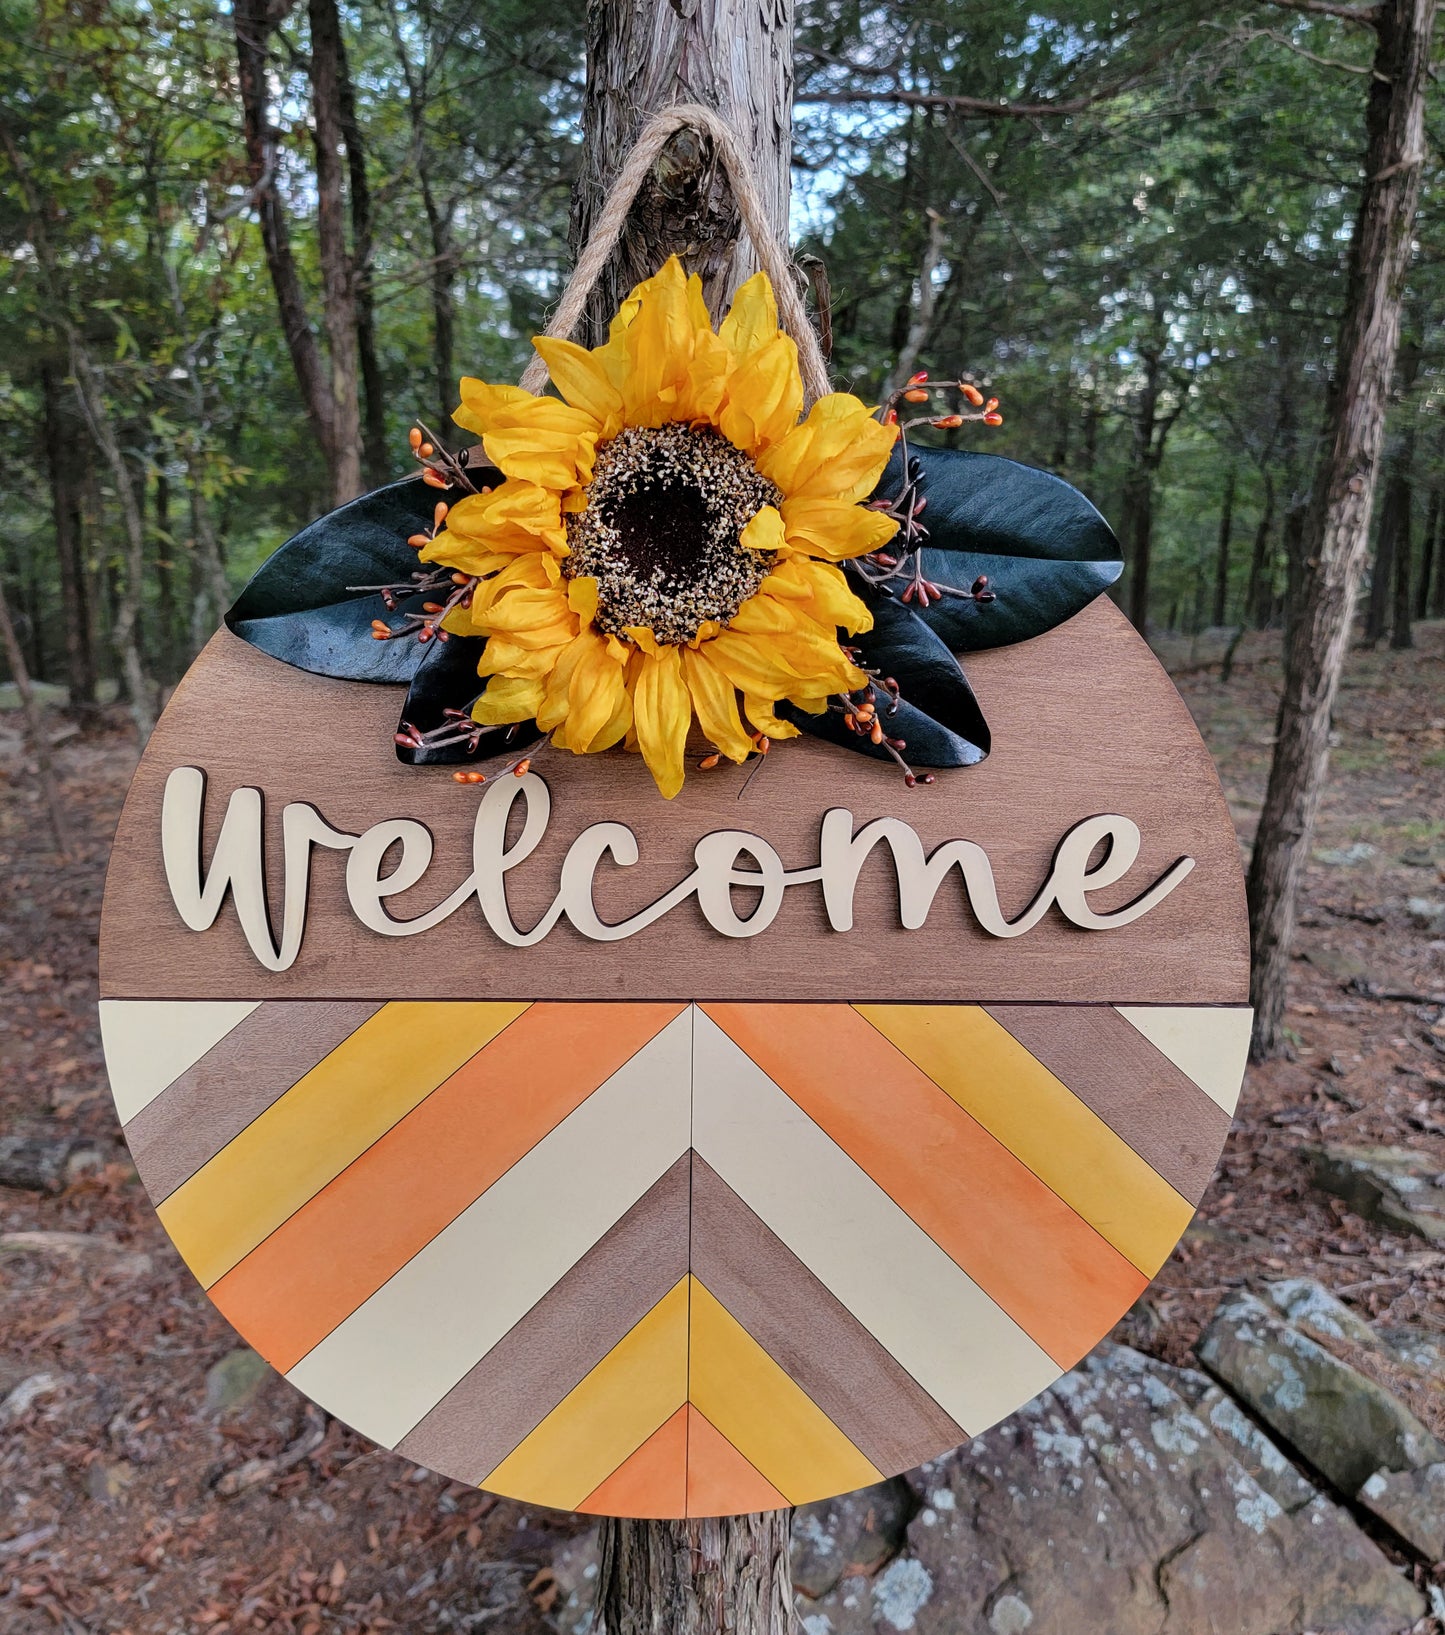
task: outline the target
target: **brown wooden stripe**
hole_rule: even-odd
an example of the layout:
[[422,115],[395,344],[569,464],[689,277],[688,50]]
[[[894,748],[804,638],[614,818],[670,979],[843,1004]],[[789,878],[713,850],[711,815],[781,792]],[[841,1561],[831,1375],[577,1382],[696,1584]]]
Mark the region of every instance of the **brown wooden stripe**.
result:
[[684,1153],[650,1189],[454,1387],[397,1445],[397,1451],[417,1462],[476,1484],[493,1471],[686,1273],[688,1266],[689,1162]]
[[264,1002],[125,1126],[124,1132],[138,1171],[153,1201],[158,1205],[381,1008],[380,1002]]
[[1108,1006],[1018,1005],[986,1005],[992,1016],[1188,1201],[1197,1205],[1208,1185],[1230,1126],[1230,1116],[1122,1016]]
[[871,1463],[887,1473],[906,1469],[968,1440],[967,1435],[698,1155],[693,1154],[691,1267],[701,1283],[719,1300]]

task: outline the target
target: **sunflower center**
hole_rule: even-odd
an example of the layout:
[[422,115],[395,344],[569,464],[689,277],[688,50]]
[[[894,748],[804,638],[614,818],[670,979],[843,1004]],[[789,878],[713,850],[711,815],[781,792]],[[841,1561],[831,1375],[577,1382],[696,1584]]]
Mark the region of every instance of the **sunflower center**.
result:
[[741,532],[763,506],[780,504],[779,490],[761,476],[747,456],[713,428],[670,423],[658,428],[628,427],[598,448],[585,510],[566,518],[569,552],[562,569],[568,577],[595,577],[598,583],[597,628],[615,634],[630,626],[648,626],[660,643],[678,645],[692,640],[707,620],[726,625],[757,590],[773,565],[774,553],[751,550],[740,543]]

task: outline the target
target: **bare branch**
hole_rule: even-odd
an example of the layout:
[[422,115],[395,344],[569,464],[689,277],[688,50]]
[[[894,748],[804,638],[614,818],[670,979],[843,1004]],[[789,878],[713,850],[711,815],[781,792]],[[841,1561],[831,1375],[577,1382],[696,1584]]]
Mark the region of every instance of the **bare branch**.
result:
[[1324,57],[1309,51],[1287,36],[1270,29],[1243,29],[1236,31],[1226,31],[1229,38],[1240,43],[1251,43],[1261,40],[1267,40],[1318,66],[1365,76],[1372,74],[1373,70],[1369,64],[1355,64],[1336,59]]
[[1360,26],[1374,29],[1378,28],[1382,10],[1381,6],[1356,7],[1339,0],[1267,0],[1267,3],[1300,12],[1331,17]]

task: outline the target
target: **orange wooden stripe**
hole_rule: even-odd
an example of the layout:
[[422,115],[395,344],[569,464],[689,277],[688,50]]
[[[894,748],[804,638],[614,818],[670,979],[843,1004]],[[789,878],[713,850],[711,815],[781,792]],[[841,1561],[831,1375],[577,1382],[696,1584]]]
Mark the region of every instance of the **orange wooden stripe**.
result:
[[702,1007],[788,1095],[1061,1366],[1067,1368],[1085,1354],[1147,1287],[1148,1279],[962,1108],[847,1005],[717,1004]]
[[788,1507],[789,1502],[691,1403],[684,1408],[688,1418],[687,1491],[687,1516],[698,1517],[752,1513]]
[[688,1406],[684,1403],[638,1448],[576,1508],[582,1513],[662,1519],[682,1518],[686,1513],[688,1454]]
[[222,1278],[208,1291],[220,1310],[276,1368],[285,1372],[295,1364],[680,1012],[679,1004],[535,1003]]

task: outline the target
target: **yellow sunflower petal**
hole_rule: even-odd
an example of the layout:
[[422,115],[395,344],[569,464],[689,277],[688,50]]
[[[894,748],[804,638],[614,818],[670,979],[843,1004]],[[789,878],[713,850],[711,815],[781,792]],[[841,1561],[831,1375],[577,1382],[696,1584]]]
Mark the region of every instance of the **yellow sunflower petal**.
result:
[[508,477],[519,478],[546,488],[565,489],[588,483],[591,479],[595,454],[596,432],[578,434],[531,425],[495,429],[483,435],[483,446],[488,459]]
[[622,423],[622,396],[610,377],[603,358],[571,341],[558,338],[534,337],[533,346],[546,363],[553,383],[569,404],[591,416],[596,423],[602,438],[615,436]]
[[593,576],[579,576],[569,580],[567,584],[567,595],[568,605],[585,624],[595,619],[599,596],[598,580]]
[[671,800],[683,786],[685,745],[691,718],[691,699],[684,677],[679,649],[669,646],[657,657],[641,655],[642,662],[632,689],[634,725],[641,753],[662,795]]
[[810,498],[790,498],[783,501],[781,511],[788,548],[833,561],[846,560],[881,549],[892,539],[899,525],[896,519],[852,502],[834,499]]
[[621,386],[626,422],[631,425],[656,427],[674,418],[674,408],[692,360],[698,326],[694,321],[687,289],[687,279],[677,258],[672,256],[656,276],[639,285],[634,292],[640,305],[623,335],[623,346],[629,367]]
[[542,682],[532,679],[497,676],[492,678],[485,691],[472,707],[472,718],[480,723],[492,725],[525,721],[535,717],[542,698]]
[[558,493],[533,483],[510,479],[488,493],[468,495],[451,506],[444,531],[420,552],[421,560],[446,562],[462,566],[462,552],[477,554],[485,550],[513,553],[546,550],[555,555],[566,555],[567,546]]
[[800,602],[809,617],[830,628],[842,627],[852,634],[871,630],[874,618],[866,606],[853,592],[843,571],[829,563],[804,557],[790,557],[781,560],[763,581],[758,591],[786,600]]
[[744,694],[744,710],[756,729],[772,739],[786,739],[800,736],[800,728],[776,716],[773,707],[775,701]]
[[695,333],[693,357],[679,386],[674,413],[678,420],[716,422],[728,385],[732,364],[728,350],[708,328],[702,328]]
[[626,696],[624,669],[626,653],[620,644],[595,631],[588,630],[577,639],[581,651],[572,670],[568,686],[567,726],[570,743],[574,749],[591,749],[596,738],[615,719],[621,698]]
[[534,648],[525,647],[493,635],[488,640],[478,665],[479,676],[505,675],[517,678],[543,680],[551,673],[566,643]]
[[739,362],[752,352],[773,339],[779,331],[778,313],[774,292],[766,273],[758,272],[747,280],[736,293],[731,309],[719,329],[719,336],[735,359]]
[[590,745],[591,752],[599,752],[610,748],[621,740],[631,730],[633,722],[633,709],[631,697],[624,682],[618,696],[614,714],[593,738]]
[[686,649],[682,651],[683,673],[701,729],[713,746],[736,762],[744,761],[752,747],[751,740],[743,728],[738,712],[736,690],[731,682],[709,657],[707,647],[698,650]]
[[[596,632],[582,631],[558,651],[555,664],[545,680],[544,693],[537,714],[538,725],[544,731],[550,732],[567,722],[570,707],[569,690],[573,674],[587,651],[589,642],[601,639]],[[565,747],[571,747],[570,734],[566,734],[564,739],[557,740]]]
[[724,435],[744,452],[756,455],[781,439],[796,427],[804,403],[796,343],[787,335],[779,334],[750,353],[728,380],[726,400],[719,411],[718,424]]
[[533,395],[519,387],[508,385],[494,386],[473,377],[464,377],[460,383],[462,402],[453,415],[454,421],[465,429],[480,434],[490,427],[495,417],[504,410],[531,399]]
[[787,544],[784,522],[779,511],[771,505],[765,505],[757,511],[739,535],[739,544],[750,550],[777,552]]
[[796,695],[813,696],[862,687],[867,676],[847,658],[835,640],[830,640],[815,626],[782,634],[757,635],[738,630],[735,624],[709,644],[709,655],[743,694],[776,699]]
[[758,469],[788,497],[831,498],[855,501],[866,496],[877,484],[897,436],[897,427],[884,425],[872,418],[866,405],[849,393],[830,393],[819,399],[802,423],[759,457]]

